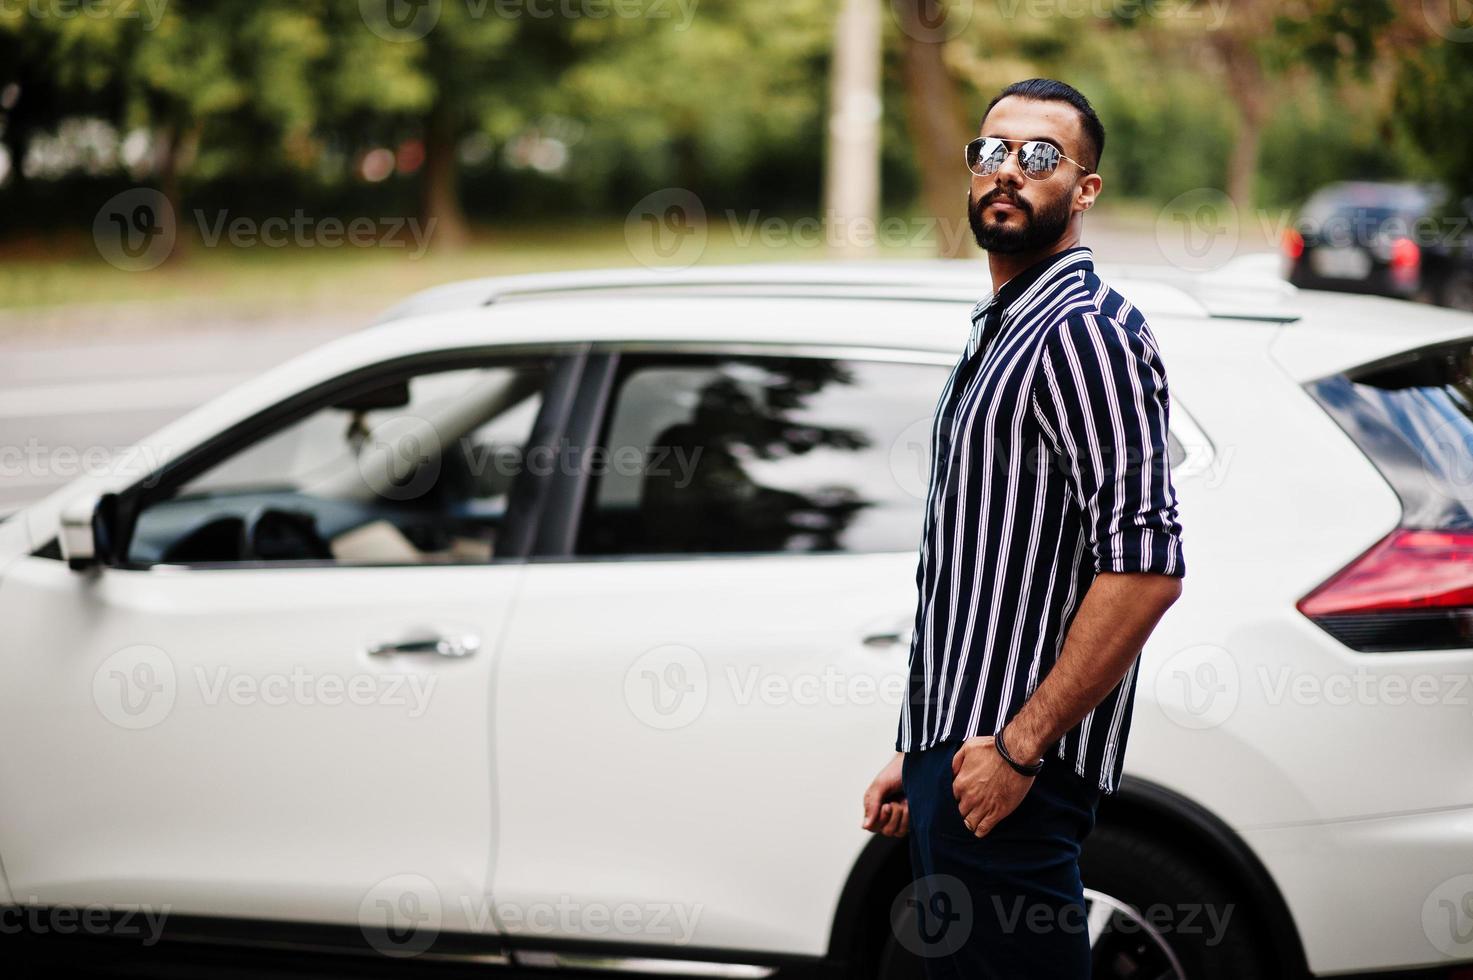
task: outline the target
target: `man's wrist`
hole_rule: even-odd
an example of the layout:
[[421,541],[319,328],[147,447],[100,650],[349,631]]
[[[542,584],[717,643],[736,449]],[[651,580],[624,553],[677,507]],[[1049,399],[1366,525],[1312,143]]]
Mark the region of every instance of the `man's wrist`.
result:
[[1005,738],[1006,746],[1013,758],[1020,763],[1027,765],[1041,761],[1044,756],[1044,746],[1026,730],[1020,731],[1021,726],[1011,722],[998,733]]

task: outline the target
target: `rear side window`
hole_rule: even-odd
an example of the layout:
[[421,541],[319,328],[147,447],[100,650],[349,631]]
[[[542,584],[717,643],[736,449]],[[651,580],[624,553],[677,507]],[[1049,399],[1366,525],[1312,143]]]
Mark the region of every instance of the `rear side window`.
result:
[[1310,383],[1308,390],[1362,449],[1397,493],[1404,508],[1403,526],[1448,529],[1473,529],[1473,339],[1413,351],[1396,359]]
[[920,539],[929,453],[929,422],[949,369],[941,366],[810,357],[642,355],[622,359],[601,447],[606,465],[599,466],[580,525],[576,552],[586,556],[734,553],[896,552],[913,550]]

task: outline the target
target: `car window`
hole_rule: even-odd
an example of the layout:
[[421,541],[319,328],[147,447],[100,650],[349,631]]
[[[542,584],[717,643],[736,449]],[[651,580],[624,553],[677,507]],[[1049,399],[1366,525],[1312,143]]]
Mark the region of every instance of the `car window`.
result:
[[435,371],[362,385],[242,447],[142,510],[129,546],[130,564],[309,561],[355,564],[415,564],[485,562],[497,557],[514,481],[521,474],[551,367],[549,358],[529,358],[512,362]]
[[927,475],[929,422],[949,369],[943,366],[805,357],[717,356],[674,358],[626,355],[621,363],[591,492],[580,524],[576,551],[587,556],[725,553],[887,552],[913,550],[920,538]]

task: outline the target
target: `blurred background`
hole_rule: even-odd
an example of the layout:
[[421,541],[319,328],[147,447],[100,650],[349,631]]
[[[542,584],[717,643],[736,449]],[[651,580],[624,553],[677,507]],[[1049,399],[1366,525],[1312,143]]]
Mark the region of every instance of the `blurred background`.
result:
[[[51,444],[121,446],[229,383],[334,334],[357,328],[413,290],[462,277],[568,268],[880,257],[977,259],[962,207],[968,177],[961,154],[988,100],[1009,81],[1040,75],[1065,79],[1090,97],[1108,129],[1101,207],[1090,215],[1085,239],[1105,261],[1208,268],[1256,253],[1302,285],[1386,292],[1412,300],[1473,307],[1465,208],[1473,171],[1473,22],[1457,3],[1416,0],[600,0],[0,0],[0,446],[28,447],[5,462],[6,511],[75,473],[49,458]],[[1426,235],[1350,229],[1352,247],[1323,240],[1323,221],[1345,205],[1399,219],[1430,219]]]

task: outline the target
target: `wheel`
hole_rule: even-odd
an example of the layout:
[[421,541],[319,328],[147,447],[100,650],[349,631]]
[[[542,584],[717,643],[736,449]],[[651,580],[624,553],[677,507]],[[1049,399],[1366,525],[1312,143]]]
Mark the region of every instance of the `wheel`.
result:
[[[1101,823],[1086,840],[1080,862],[1093,957],[1092,980],[1269,980],[1282,975],[1250,903],[1210,870],[1144,834]],[[890,927],[871,974],[877,980],[922,980],[922,962],[901,939],[908,923],[899,907],[892,907]]]
[[1279,975],[1251,905],[1215,874],[1184,855],[1135,831],[1101,824],[1086,841],[1080,863],[1089,912],[1094,978],[1172,978],[1176,980],[1261,980]]

